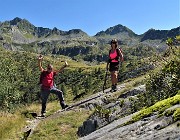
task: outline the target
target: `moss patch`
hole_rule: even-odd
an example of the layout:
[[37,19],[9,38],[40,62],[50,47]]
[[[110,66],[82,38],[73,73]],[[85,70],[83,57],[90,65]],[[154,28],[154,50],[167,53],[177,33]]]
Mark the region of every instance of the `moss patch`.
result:
[[176,108],[173,114],[173,120],[176,121],[180,120],[180,108]]
[[[168,108],[172,106],[180,103],[180,95],[176,95],[176,96],[163,100],[158,102],[152,106],[141,110],[138,114],[132,117],[132,120],[129,120],[131,121],[127,123],[127,124],[135,122],[147,117],[152,115],[154,111],[155,112],[159,112],[160,113],[164,111]],[[174,112],[174,115],[173,113],[174,118],[178,119],[179,117],[179,109],[176,109],[178,110]],[[171,111],[170,114],[172,113]]]

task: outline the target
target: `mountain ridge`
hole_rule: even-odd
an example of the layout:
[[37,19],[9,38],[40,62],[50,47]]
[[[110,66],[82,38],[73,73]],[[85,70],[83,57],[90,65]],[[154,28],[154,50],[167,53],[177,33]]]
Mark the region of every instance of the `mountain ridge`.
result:
[[[29,20],[18,18],[20,17],[17,17],[12,20],[1,22],[0,20],[0,23],[1,25],[5,23],[7,26],[8,22],[10,24],[8,25],[17,26],[20,24],[23,24],[30,25],[26,27],[36,28],[35,29],[36,32],[40,32],[44,31],[42,29],[50,31],[59,34],[57,35],[62,35],[66,34],[65,35],[69,33],[78,33],[82,32],[89,36],[88,33],[85,32],[80,29],[70,29],[69,31],[65,31],[61,30],[56,27],[53,28],[53,29],[41,27],[37,27],[28,21]],[[127,27],[121,24],[116,24],[118,25],[115,25],[106,29],[105,31],[103,30],[96,33],[96,34],[90,37],[96,36],[100,36],[106,34],[110,35],[114,35],[122,32],[126,32],[130,33],[130,36],[141,36],[148,33],[149,35],[149,33],[157,31],[158,32],[167,32],[171,30],[173,30],[177,32],[177,28],[178,29],[179,29],[178,31],[180,31],[180,30],[179,27],[175,27],[169,30],[164,30],[154,29],[152,28],[139,35],[137,34],[133,31]]]
[[[80,29],[72,29],[68,31],[63,31],[55,27],[52,29],[41,27],[37,27],[35,26],[27,20],[17,17],[12,20],[3,22],[0,22],[0,43],[4,48],[12,50],[29,51],[37,53],[48,54],[68,55],[74,59],[81,59],[91,61],[101,61],[106,59],[106,55],[108,51],[109,47],[108,47],[111,40],[115,38],[118,40],[119,45],[127,47],[127,48],[132,47],[136,47],[140,45],[147,47],[153,47],[156,49],[161,51],[166,49],[167,47],[165,40],[169,37],[174,37],[180,34],[180,27],[174,28],[170,30],[159,30],[151,29],[144,33],[140,35],[138,35],[131,30],[127,27],[120,24],[114,26],[109,28],[104,31],[99,31],[95,36],[90,36],[85,32]],[[81,52],[86,52],[86,54],[82,54]],[[75,51],[76,53],[71,52]]]

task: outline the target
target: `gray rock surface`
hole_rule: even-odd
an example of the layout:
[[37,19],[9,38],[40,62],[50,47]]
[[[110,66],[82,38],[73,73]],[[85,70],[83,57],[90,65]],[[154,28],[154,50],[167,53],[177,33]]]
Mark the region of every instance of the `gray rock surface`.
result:
[[[172,115],[159,117],[157,112],[154,112],[152,116],[143,119],[134,123],[124,126],[124,123],[128,122],[132,117],[132,116],[137,113],[132,114],[129,112],[130,115],[128,115],[128,111],[131,107],[131,102],[130,104],[129,98],[133,98],[136,99],[136,95],[140,94],[144,92],[145,92],[145,86],[141,85],[129,91],[124,93],[120,96],[118,97],[119,101],[114,102],[106,103],[105,102],[101,104],[105,108],[111,109],[115,109],[115,111],[111,113],[111,114],[108,121],[104,118],[99,117],[95,115],[90,117],[91,121],[96,121],[96,127],[93,125],[89,126],[85,126],[85,124],[82,125],[81,128],[85,128],[90,127],[91,132],[85,133],[86,132],[82,129],[78,131],[78,135],[82,137],[78,139],[80,140],[142,140],[180,140],[180,133],[179,120],[178,122],[174,122]],[[165,110],[164,113],[168,112],[167,111],[175,109],[180,107],[180,104],[171,107]],[[124,100],[122,106],[121,101],[121,100]],[[126,115],[127,115],[127,116],[123,117],[121,116]],[[97,128],[95,129],[97,130],[93,129],[91,128]],[[100,98],[96,99],[99,100]],[[123,118],[118,118],[121,117]]]
[[168,121],[172,119],[170,118],[172,117],[164,118],[164,116],[159,118],[155,115],[150,117],[143,120],[141,120],[132,124],[124,126],[119,126],[131,119],[132,115],[133,114],[130,115],[115,121],[110,124],[106,125],[106,126],[99,129],[84,137],[78,139],[81,140],[180,140],[180,128],[176,125],[180,122],[171,123]]
[[[124,100],[123,105],[122,104],[119,100],[120,100],[120,97],[118,97],[117,101],[113,102],[108,102],[106,98],[103,96],[109,96],[114,93],[109,93],[105,95],[103,95],[95,100],[91,100],[91,102],[85,103],[86,108],[92,109],[99,105],[105,110],[111,110],[111,113],[107,116],[109,117],[105,117],[105,115],[103,112],[103,111],[99,113],[93,114],[89,119],[96,122],[96,124],[92,123],[89,127],[89,124],[85,123],[83,123],[81,127],[78,129],[78,133],[77,134],[82,137],[89,134],[97,129],[98,129],[106,125],[107,125],[120,117],[133,113],[132,112],[130,108],[131,108],[131,102],[129,101],[129,97],[131,97],[135,98],[135,95],[139,94],[145,91],[145,87],[146,86],[142,85],[122,94],[122,95],[121,99]],[[122,85],[117,87],[120,89],[122,88]],[[89,128],[89,131],[86,130],[86,128]],[[88,119],[87,121],[89,121]]]

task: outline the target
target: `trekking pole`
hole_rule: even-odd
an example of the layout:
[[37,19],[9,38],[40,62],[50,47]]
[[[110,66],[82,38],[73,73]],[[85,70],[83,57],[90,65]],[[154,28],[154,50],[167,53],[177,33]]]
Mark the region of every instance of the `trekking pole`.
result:
[[106,68],[106,72],[104,81],[103,88],[103,94],[106,87],[106,83],[108,74],[108,67],[109,63],[108,61]]

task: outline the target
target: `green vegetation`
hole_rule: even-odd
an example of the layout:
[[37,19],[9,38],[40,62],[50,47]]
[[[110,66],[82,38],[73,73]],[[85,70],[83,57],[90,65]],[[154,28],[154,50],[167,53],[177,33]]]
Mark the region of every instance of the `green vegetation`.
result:
[[18,105],[22,103],[31,103],[31,102],[36,100],[37,98],[37,94],[38,88],[37,84],[38,78],[39,73],[37,68],[36,67],[36,61],[35,54],[32,58],[30,53],[26,53],[24,52],[20,53],[16,52],[13,53],[8,51],[1,51],[0,54],[0,64],[1,62],[0,69],[0,75],[2,79],[1,81],[0,92],[0,105],[1,109],[12,109]]
[[[179,55],[180,49],[175,47],[176,46],[171,45],[167,50],[169,51],[168,59],[162,68],[162,69],[155,73],[151,74],[149,79],[146,84],[146,90],[147,90],[144,94],[140,95],[137,96],[139,100],[133,101],[132,102],[133,106],[136,112],[142,108],[144,108],[136,115],[131,118],[133,119],[125,124],[127,124],[135,122],[143,118],[150,116],[155,112],[159,112],[160,116],[165,110],[166,109],[176,104],[180,104],[180,98],[179,93],[180,95],[180,88],[179,90],[180,84],[179,80],[180,78],[180,72],[179,74],[180,68],[180,62]],[[180,120],[179,119],[179,108],[177,108],[177,109],[169,111],[163,114],[164,115],[173,115],[174,121]]]
[[84,121],[90,116],[92,112],[88,111],[84,111],[83,110],[79,111],[74,111],[66,112],[61,115],[57,118],[49,119],[40,123],[34,132],[34,134],[28,138],[31,140],[35,140],[33,139],[40,140],[42,139],[46,140],[53,139],[53,140],[57,140],[62,139],[60,140],[65,140],[74,139],[72,140],[78,139],[77,133],[77,129],[83,122]]
[[[29,52],[16,52],[2,51],[1,54],[2,63],[1,68],[2,72],[0,72],[2,76],[5,80],[2,81],[2,86],[1,90],[2,90],[0,97],[1,101],[1,108],[8,109],[10,110],[15,107],[14,102],[17,105],[21,104],[32,103],[39,100],[39,87],[37,84],[39,80],[39,72],[37,66],[36,59],[37,55],[30,52],[34,52],[32,47],[30,47],[26,44],[24,44],[20,47],[26,48]],[[57,84],[58,88],[62,88],[66,95],[68,101],[72,102],[72,99],[78,95],[85,93],[86,95],[94,93],[101,90],[102,88],[104,77],[105,64],[97,66],[88,66],[82,63],[70,60],[70,58],[62,56],[58,57],[57,55],[48,55],[44,60],[44,67],[48,63],[52,62],[56,69],[60,68],[56,66],[64,65],[57,60],[62,59],[68,59],[70,66],[64,73],[59,75],[55,80]],[[123,75],[131,71],[133,66],[135,68],[141,67],[146,64],[142,60],[138,60],[138,64],[131,62],[123,63],[120,72],[120,80],[124,78],[121,77],[126,77],[125,80],[129,78]],[[110,81],[108,79],[107,87],[111,86],[110,85]],[[53,95],[50,100],[56,99]],[[30,44],[31,46],[36,45],[34,44]],[[140,74],[144,72],[143,71],[138,73]],[[63,81],[65,82],[59,85]]]
[[106,109],[101,107],[102,106],[96,106],[94,113],[95,114],[102,118],[104,118],[108,119],[112,112],[110,109]]
[[[150,99],[148,104],[151,105],[155,103],[157,101],[165,99],[172,96],[176,95],[179,89],[180,85],[179,78],[180,80],[180,72],[179,74],[180,68],[180,60],[178,55],[172,55],[174,56],[171,58],[170,59],[162,69],[158,72],[150,75],[150,78],[146,85],[147,91],[146,97]],[[177,49],[174,51],[178,53],[179,55],[180,49]]]
[[18,111],[20,110],[17,110],[14,114],[6,112],[0,112],[0,139],[16,139],[20,137],[21,137],[21,133],[22,129],[26,124],[25,117],[23,117]]
[[[2,49],[0,53],[0,75],[2,79],[0,87],[0,108],[6,110],[11,110],[22,104],[28,104],[39,101],[39,85],[38,85],[40,73],[37,66],[37,55],[32,53],[24,52],[13,52]],[[61,73],[55,78],[55,82],[58,88],[62,88],[63,91],[65,91],[65,95],[68,102],[72,102],[73,98],[80,94],[85,93],[85,95],[89,95],[101,90],[104,76],[104,71],[103,67],[93,66],[91,67],[81,63],[76,62],[72,60],[68,60],[70,67],[69,67],[62,73]],[[63,66],[62,62],[56,61],[63,58],[51,57],[45,56],[43,63],[44,69],[48,63],[52,63],[56,70]],[[50,98],[50,102],[51,101],[57,98],[53,94]]]
[[[131,123],[134,122],[135,122],[141,119],[152,115],[153,112],[157,112],[158,111],[160,113],[164,112],[165,110],[166,109],[174,105],[179,104],[180,104],[180,95],[174,95],[176,96],[160,101],[156,103],[152,106],[141,110],[138,114],[132,117]],[[173,116],[175,119],[176,122],[178,118],[179,120],[179,117],[180,113],[178,108],[176,111],[175,110]]]
[[180,120],[180,108],[176,108],[174,111],[173,116],[174,121],[176,121]]
[[[142,94],[138,95],[137,94],[138,100],[131,100],[132,105],[132,111],[135,112],[139,110],[144,107],[148,107],[151,106],[157,102],[168,98],[171,97],[172,97],[177,94],[180,89],[180,80],[179,82],[180,76],[180,72],[179,74],[180,68],[180,62],[179,55],[180,49],[175,47],[176,46],[171,46],[171,50],[175,50],[173,51],[169,51],[171,52],[167,58],[160,64],[161,67],[156,70],[150,72],[148,77],[146,80],[146,92]],[[169,49],[168,47],[167,51]]]
[[175,122],[179,120],[180,120],[180,108],[175,108],[174,110],[170,110],[166,112],[164,112],[164,111],[172,106],[177,105],[175,104],[180,104],[180,95],[178,94],[173,97],[168,98],[158,102],[153,105],[149,107],[145,107],[139,111],[136,115],[134,115],[130,121],[125,122],[125,123],[120,125],[115,128],[117,128],[127,125],[131,124],[140,120],[144,118],[149,117],[152,115],[154,114],[152,113],[158,112],[160,117],[161,116],[163,115],[166,116],[171,116],[169,115],[173,116],[173,121]]

